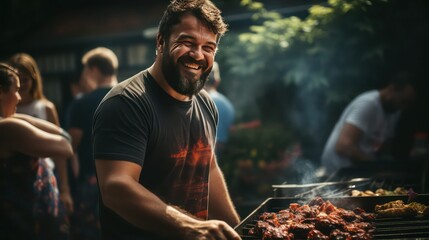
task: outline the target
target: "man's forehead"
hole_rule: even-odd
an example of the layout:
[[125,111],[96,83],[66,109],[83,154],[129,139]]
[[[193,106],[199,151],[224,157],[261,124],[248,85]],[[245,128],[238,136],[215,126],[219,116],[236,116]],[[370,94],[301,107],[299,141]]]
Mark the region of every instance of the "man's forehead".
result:
[[184,32],[192,32],[201,34],[216,38],[217,38],[217,34],[212,31],[204,22],[196,17],[190,13],[187,13],[180,17],[180,22],[176,24],[171,27],[171,35],[175,34],[179,35]]

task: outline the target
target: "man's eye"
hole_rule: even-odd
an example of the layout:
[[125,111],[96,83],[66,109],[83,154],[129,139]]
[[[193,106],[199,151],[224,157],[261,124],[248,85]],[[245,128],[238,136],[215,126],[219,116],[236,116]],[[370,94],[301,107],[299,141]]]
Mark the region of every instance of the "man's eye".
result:
[[215,52],[215,48],[211,46],[206,46],[204,47],[203,47],[205,51],[210,52]]
[[182,44],[184,44],[184,45],[189,47],[192,46],[192,42],[187,41],[183,41]]

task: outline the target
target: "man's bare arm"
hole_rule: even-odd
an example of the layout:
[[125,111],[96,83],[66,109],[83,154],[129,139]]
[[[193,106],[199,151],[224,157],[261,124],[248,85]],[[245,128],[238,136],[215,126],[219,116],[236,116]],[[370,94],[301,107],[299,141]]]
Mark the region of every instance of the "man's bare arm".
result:
[[341,131],[337,142],[335,148],[338,154],[345,156],[349,158],[353,161],[368,161],[373,160],[373,156],[367,154],[361,150],[358,144],[360,139],[363,134],[362,130],[355,126],[349,123],[345,123]]
[[233,227],[239,224],[240,219],[236,211],[232,202],[222,173],[216,161],[214,159],[211,166],[209,186],[210,193],[209,194],[209,218],[214,219],[223,220]]
[[105,205],[124,219],[139,228],[163,237],[179,239],[241,239],[225,222],[213,220],[211,221],[201,221],[178,210],[173,207],[166,204],[155,195],[139,183],[141,167],[134,163],[126,161],[100,160],[96,160],[96,167],[99,185],[102,198]]

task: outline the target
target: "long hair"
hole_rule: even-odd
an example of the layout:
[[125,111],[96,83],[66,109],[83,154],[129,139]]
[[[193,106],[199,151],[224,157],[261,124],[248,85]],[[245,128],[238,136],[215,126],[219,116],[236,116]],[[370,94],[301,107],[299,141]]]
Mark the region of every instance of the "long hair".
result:
[[30,90],[30,96],[34,99],[46,99],[43,93],[43,89],[42,78],[37,64],[33,57],[28,54],[24,53],[18,53],[14,55],[9,59],[9,64],[13,67],[17,69],[19,74],[25,74],[30,77],[32,82],[32,86]]

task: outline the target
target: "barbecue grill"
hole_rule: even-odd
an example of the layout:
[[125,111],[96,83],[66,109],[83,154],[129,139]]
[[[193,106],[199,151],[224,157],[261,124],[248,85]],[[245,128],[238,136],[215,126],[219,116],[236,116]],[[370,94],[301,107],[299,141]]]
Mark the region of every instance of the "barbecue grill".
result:
[[356,164],[355,166],[341,169],[330,177],[330,181],[341,181],[345,179],[356,178],[370,178],[376,181],[381,182],[387,187],[395,185],[401,186],[402,185],[407,185],[410,187],[414,187],[414,190],[421,193],[424,193],[429,190],[427,185],[428,183],[429,159],[419,160],[399,162],[385,161],[374,162],[370,164],[366,163]]
[[[413,217],[384,218],[380,219],[376,218],[375,223],[376,228],[372,238],[377,239],[417,239],[415,238],[425,239],[429,239],[429,216],[419,216]],[[293,203],[306,204],[312,199],[306,198],[273,197],[266,200],[258,207],[237,226],[234,229],[239,233],[243,240],[257,240],[259,239],[248,234],[249,230],[254,226],[260,214],[264,212],[276,212],[289,207],[289,204]],[[338,207],[350,210],[359,207],[370,213],[374,211],[375,205],[389,202],[397,200],[403,200],[404,202],[408,202],[408,196],[375,196],[373,197],[342,197],[322,198],[326,201],[329,201]],[[412,200],[429,206],[429,195],[422,194],[417,196]]]
[[334,182],[327,182],[299,185],[301,184],[288,184],[272,185],[274,197],[284,197],[307,198],[318,196],[323,197],[342,197],[351,196],[352,190],[359,190],[361,191],[370,190],[374,192],[380,188],[392,191],[398,187],[402,187],[406,189],[417,190],[422,189],[418,183],[407,183],[400,181],[394,181],[387,179],[356,178],[358,179],[345,180]]
[[274,197],[312,197],[316,196],[327,197],[333,197],[350,196],[351,190],[370,190],[374,191],[379,188],[388,190],[392,190],[398,187],[403,187],[407,189],[413,189],[415,192],[424,193],[428,192],[429,176],[429,161],[414,161],[407,164],[403,163],[385,162],[381,161],[376,163],[357,165],[353,167],[342,169],[329,177],[326,182],[305,184],[286,184],[272,185],[274,192]]
[[[249,234],[249,230],[253,228],[260,215],[264,212],[276,212],[288,208],[291,203],[306,204],[317,196],[322,197],[325,201],[329,201],[338,207],[350,210],[358,207],[363,209],[369,213],[373,213],[376,205],[398,200],[409,202],[409,195],[377,196],[351,197],[351,190],[370,190],[374,191],[380,188],[387,190],[393,190],[397,187],[413,190],[418,193],[417,197],[412,200],[429,206],[429,194],[425,194],[428,190],[429,161],[405,163],[381,162],[370,164],[364,164],[356,166],[352,168],[344,169],[324,179],[325,182],[302,184],[286,184],[272,185],[274,192],[274,197],[267,199],[246,217],[235,229],[241,235],[242,239],[257,240],[258,238]],[[376,218],[374,225],[376,229],[373,235],[373,239],[429,239],[429,216],[386,218]]]
[[354,189],[359,189],[369,187],[374,181],[369,178],[354,178],[356,179],[338,181],[334,182],[326,182],[306,184],[288,184],[272,185],[274,192],[274,197],[292,197],[292,196],[296,198],[301,197],[309,197],[316,196],[327,197],[331,197],[348,196],[350,191]]

